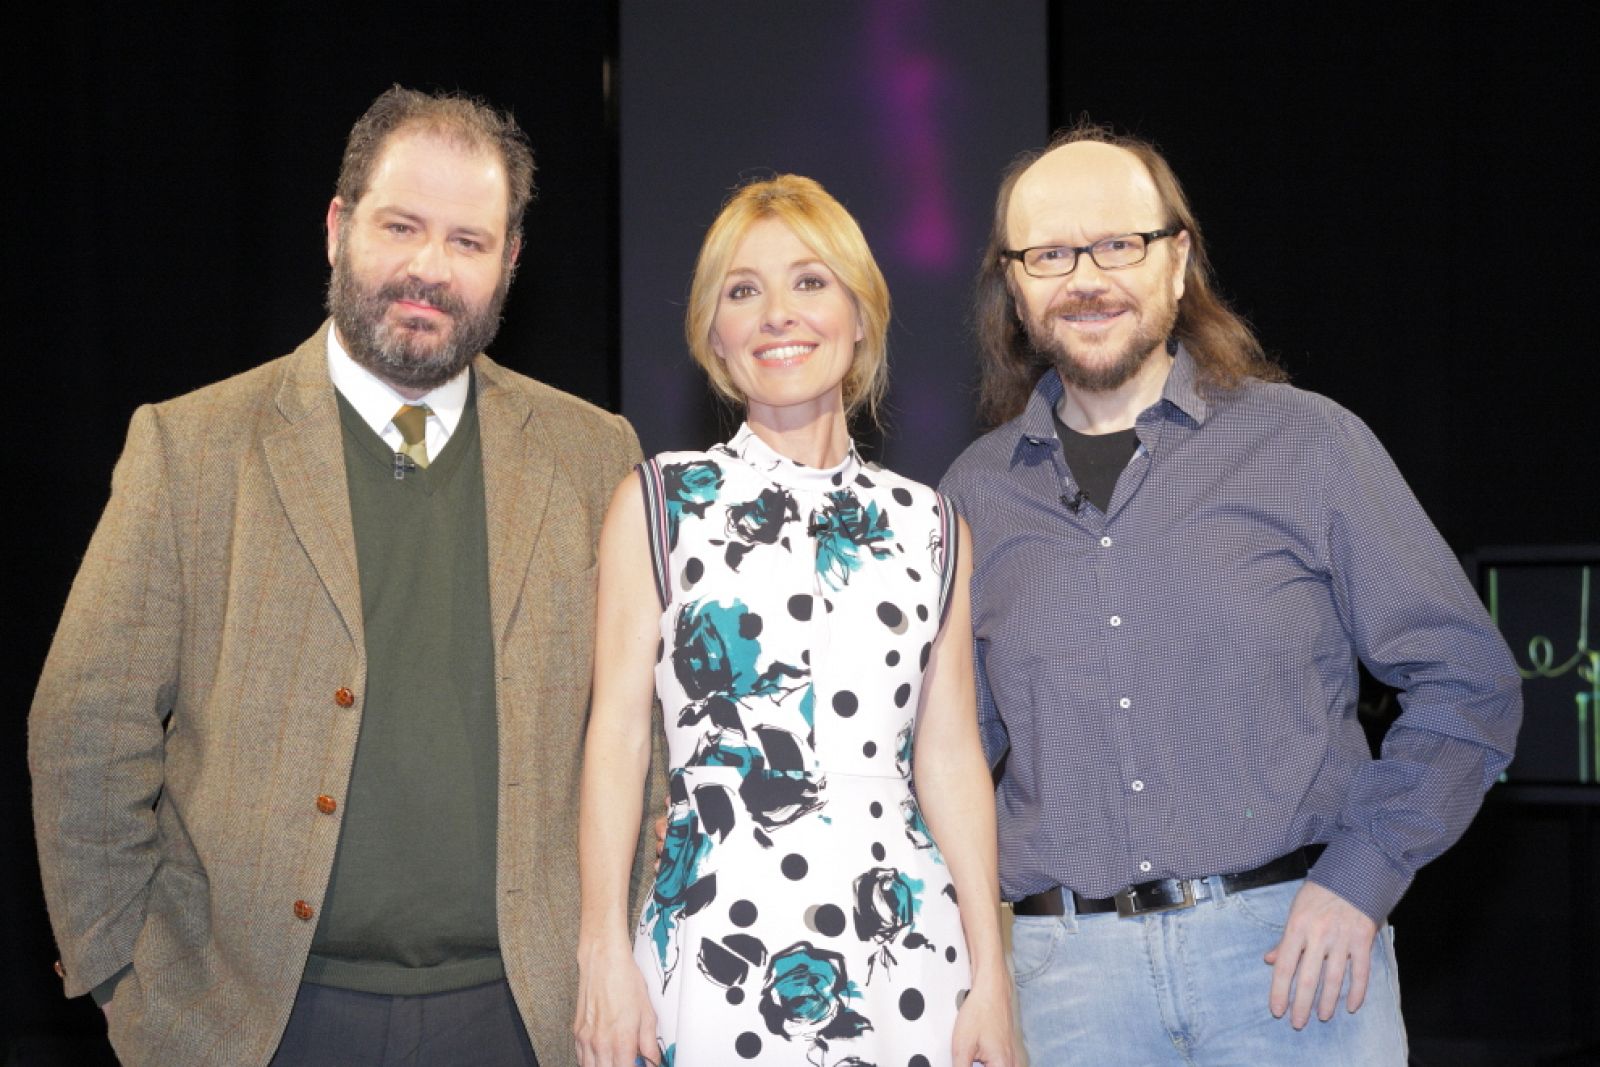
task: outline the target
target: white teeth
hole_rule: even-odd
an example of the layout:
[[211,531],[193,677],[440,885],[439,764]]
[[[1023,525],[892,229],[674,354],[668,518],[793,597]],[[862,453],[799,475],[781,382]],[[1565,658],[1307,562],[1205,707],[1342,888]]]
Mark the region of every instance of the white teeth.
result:
[[794,358],[805,355],[811,351],[814,346],[806,344],[793,344],[765,350],[758,354],[757,358],[765,360],[776,361]]
[[1111,312],[1094,313],[1073,315],[1066,315],[1067,321],[1074,321],[1078,322],[1089,321],[1101,321],[1113,317],[1117,313]]

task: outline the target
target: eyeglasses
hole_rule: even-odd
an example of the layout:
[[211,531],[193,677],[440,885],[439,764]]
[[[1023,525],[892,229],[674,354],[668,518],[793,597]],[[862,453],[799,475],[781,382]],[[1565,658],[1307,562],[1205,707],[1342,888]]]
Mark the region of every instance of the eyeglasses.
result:
[[1069,274],[1075,269],[1079,254],[1087,253],[1098,268],[1108,270],[1131,267],[1145,260],[1150,243],[1182,232],[1182,227],[1171,227],[1153,231],[1121,234],[1104,238],[1090,245],[1078,247],[1062,245],[1038,246],[1019,250],[1001,250],[1001,259],[1019,261],[1030,276],[1041,278],[1061,277]]

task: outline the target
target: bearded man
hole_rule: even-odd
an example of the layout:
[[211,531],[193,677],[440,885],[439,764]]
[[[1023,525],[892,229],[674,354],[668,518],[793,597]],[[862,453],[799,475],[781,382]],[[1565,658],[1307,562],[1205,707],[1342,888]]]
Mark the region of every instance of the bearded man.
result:
[[640,455],[627,422],[500,366],[486,356],[517,259],[535,162],[513,119],[473,99],[394,89],[382,95],[352,128],[327,222],[330,320],[293,353],[195,393],[136,411],[106,509],[75,582],[30,712],[30,764],[41,867],[67,995],[93,993],[126,1064],[558,1064],[572,1061],[577,899],[575,822],[579,756],[591,676],[595,543],[610,493]]
[[[1170,166],[1150,144],[1085,123],[1013,165],[1001,185],[977,300],[986,414],[998,426],[959,457],[942,483],[974,530],[973,610],[984,744],[997,767],[1001,888],[1014,907],[1014,965],[1026,1043],[1034,1065],[1405,1064],[1406,1046],[1388,915],[1420,867],[1455,842],[1510,756],[1521,713],[1519,680],[1509,653],[1452,555],[1370,430],[1337,403],[1289,386],[1246,326],[1214,293],[1199,229]],[[1398,692],[1402,711],[1374,759],[1357,718],[1358,661]]]

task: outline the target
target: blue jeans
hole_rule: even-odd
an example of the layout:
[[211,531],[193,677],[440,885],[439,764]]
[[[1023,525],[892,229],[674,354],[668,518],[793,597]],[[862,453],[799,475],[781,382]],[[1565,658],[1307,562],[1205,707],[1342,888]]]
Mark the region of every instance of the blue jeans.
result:
[[1376,940],[1365,1003],[1353,1016],[1345,1010],[1343,996],[1333,1019],[1324,1024],[1315,1015],[1301,1032],[1267,1010],[1272,970],[1261,958],[1280,938],[1291,902],[1302,879],[1203,901],[1191,908],[1124,920],[1114,913],[1073,916],[1053,917],[1016,917],[1012,929],[1012,968],[1018,993],[1023,1034],[1032,1067],[1148,1067],[1167,1064],[1200,1067],[1389,1067],[1405,1067],[1407,1054],[1391,928],[1386,925]]

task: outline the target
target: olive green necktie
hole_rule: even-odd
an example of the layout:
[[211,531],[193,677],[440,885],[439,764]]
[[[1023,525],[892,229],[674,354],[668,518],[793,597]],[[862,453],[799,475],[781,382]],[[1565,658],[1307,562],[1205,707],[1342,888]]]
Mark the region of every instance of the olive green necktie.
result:
[[408,457],[420,468],[427,468],[430,462],[426,443],[426,420],[431,413],[429,407],[421,406],[402,405],[394,416],[392,421],[401,433],[404,443],[400,452]]

